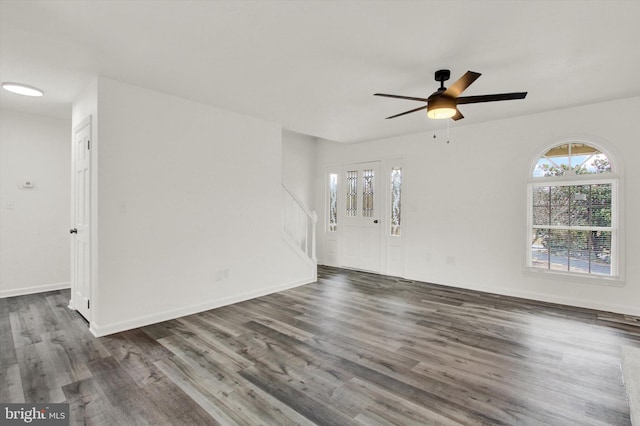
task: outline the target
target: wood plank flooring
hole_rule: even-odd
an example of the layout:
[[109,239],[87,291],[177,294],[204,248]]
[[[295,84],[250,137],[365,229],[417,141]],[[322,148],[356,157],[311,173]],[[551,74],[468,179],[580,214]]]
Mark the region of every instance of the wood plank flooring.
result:
[[115,425],[263,425],[347,425],[356,424],[379,425],[630,425],[629,408],[620,370],[621,346],[640,347],[640,327],[631,324],[623,316],[487,294],[328,267],[319,267],[317,283],[194,315],[101,338],[93,338],[81,317],[66,308],[70,292],[62,291],[0,299],[0,402],[69,402],[72,424]]

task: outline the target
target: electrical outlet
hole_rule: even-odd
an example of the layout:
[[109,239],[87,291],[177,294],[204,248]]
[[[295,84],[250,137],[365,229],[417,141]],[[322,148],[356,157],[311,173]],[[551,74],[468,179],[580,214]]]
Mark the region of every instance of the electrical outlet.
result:
[[228,278],[229,276],[229,269],[225,268],[226,269],[223,269],[216,271],[214,278],[216,282],[222,281]]

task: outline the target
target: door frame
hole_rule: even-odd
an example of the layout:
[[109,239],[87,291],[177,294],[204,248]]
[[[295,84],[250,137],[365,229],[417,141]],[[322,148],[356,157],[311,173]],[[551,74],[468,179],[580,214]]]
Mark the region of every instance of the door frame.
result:
[[[94,153],[95,147],[94,129],[91,115],[89,115],[73,128],[72,134],[71,165],[71,202],[70,229],[76,228],[76,187],[77,183],[76,174],[76,166],[77,150],[76,135],[85,128],[89,128],[89,139],[90,143],[89,156],[89,200],[90,210],[88,215],[89,219],[89,224],[86,231],[88,233],[89,261],[89,272],[87,276],[89,283],[87,287],[89,291],[88,299],[91,300],[93,295],[94,272],[94,230],[96,215],[94,210],[96,186],[94,182],[96,175],[94,168],[95,164],[95,160]],[[76,293],[77,282],[75,262],[76,258],[75,253],[76,245],[74,241],[70,244],[71,280],[71,295],[68,306],[72,310],[80,311],[78,301],[73,297]],[[92,309],[82,309],[82,315],[91,325],[91,315]]]
[[[380,261],[378,274],[405,277],[406,269],[406,239],[409,213],[407,209],[407,190],[408,186],[406,161],[404,156],[394,156],[367,160],[356,159],[352,161],[341,163],[333,163],[322,168],[323,172],[322,178],[318,181],[322,183],[321,192],[322,196],[318,199],[324,207],[318,223],[322,227],[320,240],[322,245],[320,263],[328,266],[341,267],[340,251],[341,243],[341,225],[339,215],[336,232],[330,232],[329,227],[329,174],[338,174],[337,207],[339,213],[344,207],[345,199],[343,170],[346,165],[363,163],[380,162],[380,181],[377,186],[383,190],[379,195],[379,201],[382,205],[380,220],[381,225],[379,253]],[[400,236],[390,236],[391,222],[391,200],[390,181],[387,189],[386,181],[394,167],[401,167],[403,172],[402,193],[402,231]]]

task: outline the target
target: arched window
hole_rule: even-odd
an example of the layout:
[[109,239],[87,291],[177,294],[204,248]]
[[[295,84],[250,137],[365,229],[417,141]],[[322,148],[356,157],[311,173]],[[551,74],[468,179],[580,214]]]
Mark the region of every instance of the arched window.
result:
[[606,154],[597,148],[583,143],[570,143],[557,146],[550,149],[537,160],[533,173],[533,177],[542,177],[608,173],[612,172],[611,164]]
[[571,142],[552,147],[540,156],[533,165],[529,183],[528,224],[529,234],[527,262],[531,269],[574,275],[617,278],[619,257],[617,236],[618,232],[618,182],[614,167],[608,155],[598,148],[584,142]]

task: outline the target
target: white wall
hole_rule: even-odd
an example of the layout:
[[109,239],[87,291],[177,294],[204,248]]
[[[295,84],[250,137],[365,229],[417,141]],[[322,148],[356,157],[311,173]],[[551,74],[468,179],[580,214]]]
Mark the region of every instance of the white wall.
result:
[[[0,298],[68,287],[70,279],[69,258],[70,176],[70,125],[69,121],[5,110],[0,112]],[[36,186],[31,190],[19,190],[18,182],[27,179],[35,180]]]
[[316,172],[316,149],[317,143],[316,138],[286,130],[282,131],[282,180],[285,185],[311,210],[315,210],[314,206],[315,202]]
[[[348,145],[324,141],[318,143],[319,166],[399,156],[405,158],[403,197],[403,233],[405,240],[405,277],[417,280],[631,314],[640,316],[640,239],[640,170],[637,165],[640,160],[640,122],[636,117],[640,107],[640,97],[475,125],[452,124],[449,145],[445,133],[426,133]],[[623,210],[626,263],[626,283],[619,287],[540,277],[525,273],[526,199],[527,180],[532,161],[548,146],[572,136],[582,136],[610,150],[622,160],[625,205]],[[321,206],[324,187],[318,186],[317,206]],[[326,228],[322,214],[318,230]]]
[[98,236],[98,277],[93,289],[91,328],[95,334],[102,335],[211,308],[308,282],[313,272],[282,240],[281,129],[279,125],[104,78],[98,79]]

